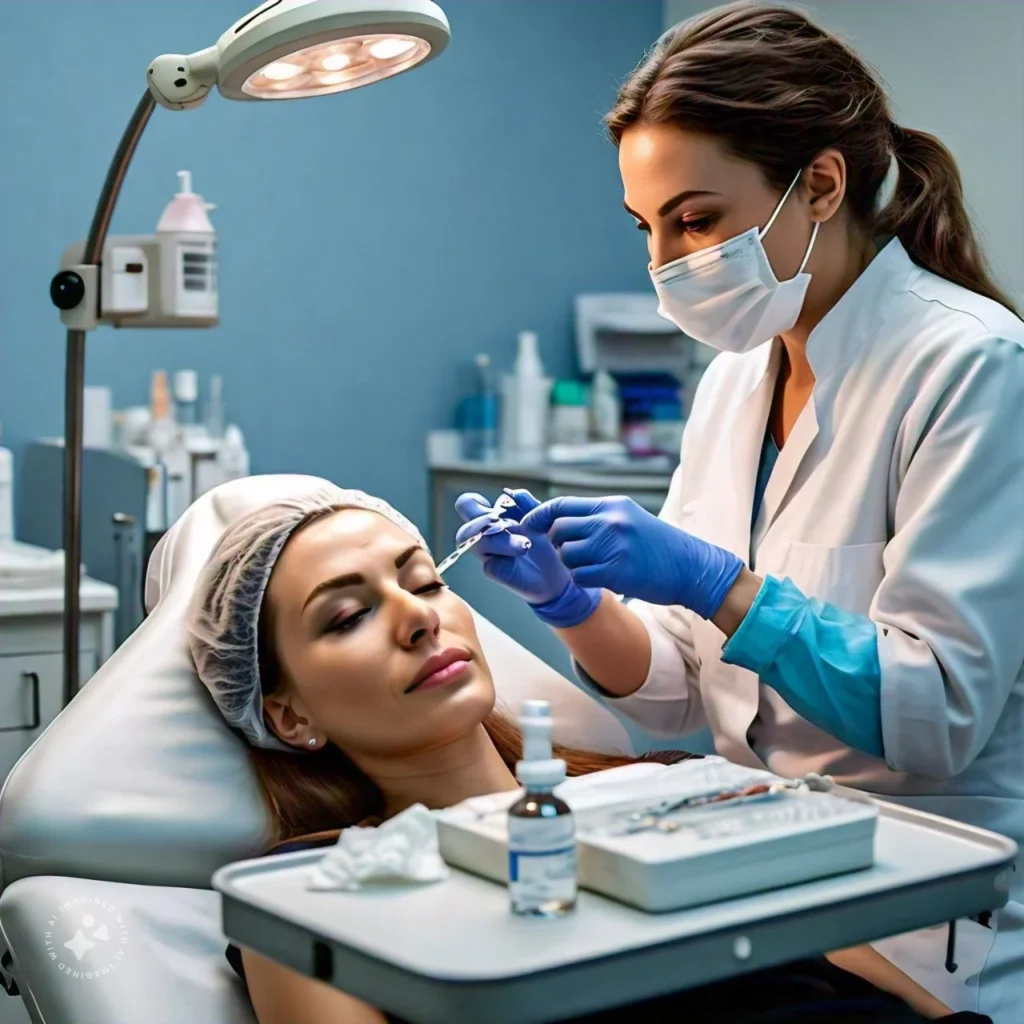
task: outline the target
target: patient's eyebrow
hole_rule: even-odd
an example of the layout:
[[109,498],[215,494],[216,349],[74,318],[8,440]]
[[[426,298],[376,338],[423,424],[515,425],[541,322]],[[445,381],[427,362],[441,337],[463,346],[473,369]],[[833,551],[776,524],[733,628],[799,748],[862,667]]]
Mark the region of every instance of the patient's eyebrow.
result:
[[[315,599],[326,591],[336,590],[365,583],[365,577],[358,573],[350,573],[328,579],[318,584],[308,596],[303,606],[303,611]],[[400,569],[409,561],[412,556],[418,552],[426,553],[425,549],[419,544],[414,544],[397,556],[394,562],[396,569]]]
[[310,593],[303,606],[303,610],[316,598],[326,591],[335,590],[364,583],[365,579],[360,573],[350,573],[328,579],[318,584]]
[[414,544],[401,553],[395,560],[394,564],[397,569],[401,569],[409,560],[412,556],[418,552],[426,553],[425,549],[418,544]]

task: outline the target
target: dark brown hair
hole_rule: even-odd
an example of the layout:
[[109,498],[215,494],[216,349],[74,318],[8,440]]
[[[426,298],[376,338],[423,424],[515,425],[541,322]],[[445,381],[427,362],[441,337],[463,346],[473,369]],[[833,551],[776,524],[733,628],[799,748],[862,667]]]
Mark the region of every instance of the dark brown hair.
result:
[[[758,165],[773,188],[783,189],[824,150],[834,147],[844,154],[847,174],[846,201],[853,219],[876,235],[898,237],[912,259],[922,267],[1016,311],[991,276],[966,211],[960,175],[951,152],[933,135],[895,125],[881,79],[851,48],[796,9],[757,3],[732,3],[683,22],[665,34],[626,81],[605,121],[615,143],[630,126],[648,123],[673,124],[720,140],[733,155]],[[899,175],[891,201],[880,211],[876,205],[894,155]]]
[[[302,836],[335,831],[352,825],[377,823],[383,816],[383,800],[380,790],[336,745],[329,743],[316,752],[284,752],[249,746],[249,752],[265,802],[270,813],[275,845]],[[585,751],[554,745],[555,755],[565,760],[569,776],[578,776],[643,760],[674,761],[691,756],[683,752],[661,752],[638,757]],[[495,710],[485,720],[484,727],[505,764],[512,770],[521,756],[522,742],[519,728],[500,710]]]

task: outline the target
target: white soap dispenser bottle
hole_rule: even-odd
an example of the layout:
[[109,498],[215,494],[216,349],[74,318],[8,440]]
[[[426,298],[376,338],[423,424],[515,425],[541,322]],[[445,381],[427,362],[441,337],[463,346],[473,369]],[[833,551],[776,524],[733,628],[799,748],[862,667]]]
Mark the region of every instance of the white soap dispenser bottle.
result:
[[166,207],[158,223],[156,232],[160,248],[161,284],[160,292],[165,314],[179,317],[216,320],[218,313],[216,234],[207,212],[215,207],[193,191],[190,171],[178,171],[179,190]]

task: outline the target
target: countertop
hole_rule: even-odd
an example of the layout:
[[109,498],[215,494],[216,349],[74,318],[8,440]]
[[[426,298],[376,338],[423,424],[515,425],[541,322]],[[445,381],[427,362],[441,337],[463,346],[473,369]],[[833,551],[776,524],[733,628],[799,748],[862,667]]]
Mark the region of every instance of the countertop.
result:
[[[5,582],[0,575],[0,617],[16,616],[62,614],[64,597],[63,585],[54,585],[51,574],[46,574],[40,586],[13,585]],[[118,607],[118,590],[111,585],[83,576],[80,589],[80,606],[82,612],[110,612]],[[19,565],[27,558],[49,559],[53,553],[41,548],[16,542],[8,547],[18,557]]]

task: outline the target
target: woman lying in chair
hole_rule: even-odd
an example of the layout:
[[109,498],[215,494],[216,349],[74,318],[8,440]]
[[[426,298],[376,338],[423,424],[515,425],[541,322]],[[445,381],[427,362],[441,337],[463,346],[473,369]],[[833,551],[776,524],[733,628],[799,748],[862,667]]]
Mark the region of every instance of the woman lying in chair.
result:
[[[417,529],[388,505],[361,492],[325,487],[321,492],[264,507],[230,527],[218,545],[199,584],[189,621],[190,644],[198,672],[228,723],[246,737],[279,840],[271,854],[333,843],[344,826],[376,824],[417,802],[438,809],[474,796],[518,788],[512,771],[521,751],[517,727],[496,708],[495,688],[468,608],[441,580]],[[694,1023],[751,1024],[755,1022],[900,1022],[947,1017],[949,1010],[868,946],[747,975],[741,985],[723,983],[584,1018],[589,1022],[625,1021],[668,1012]],[[363,1002],[250,951],[228,947],[228,960],[246,983],[259,1024],[379,1024],[395,1020]],[[629,763],[633,758],[560,748],[572,776]],[[690,755],[674,752],[645,758],[675,762]],[[988,1020],[973,1014],[956,1014],[948,1020]]]

